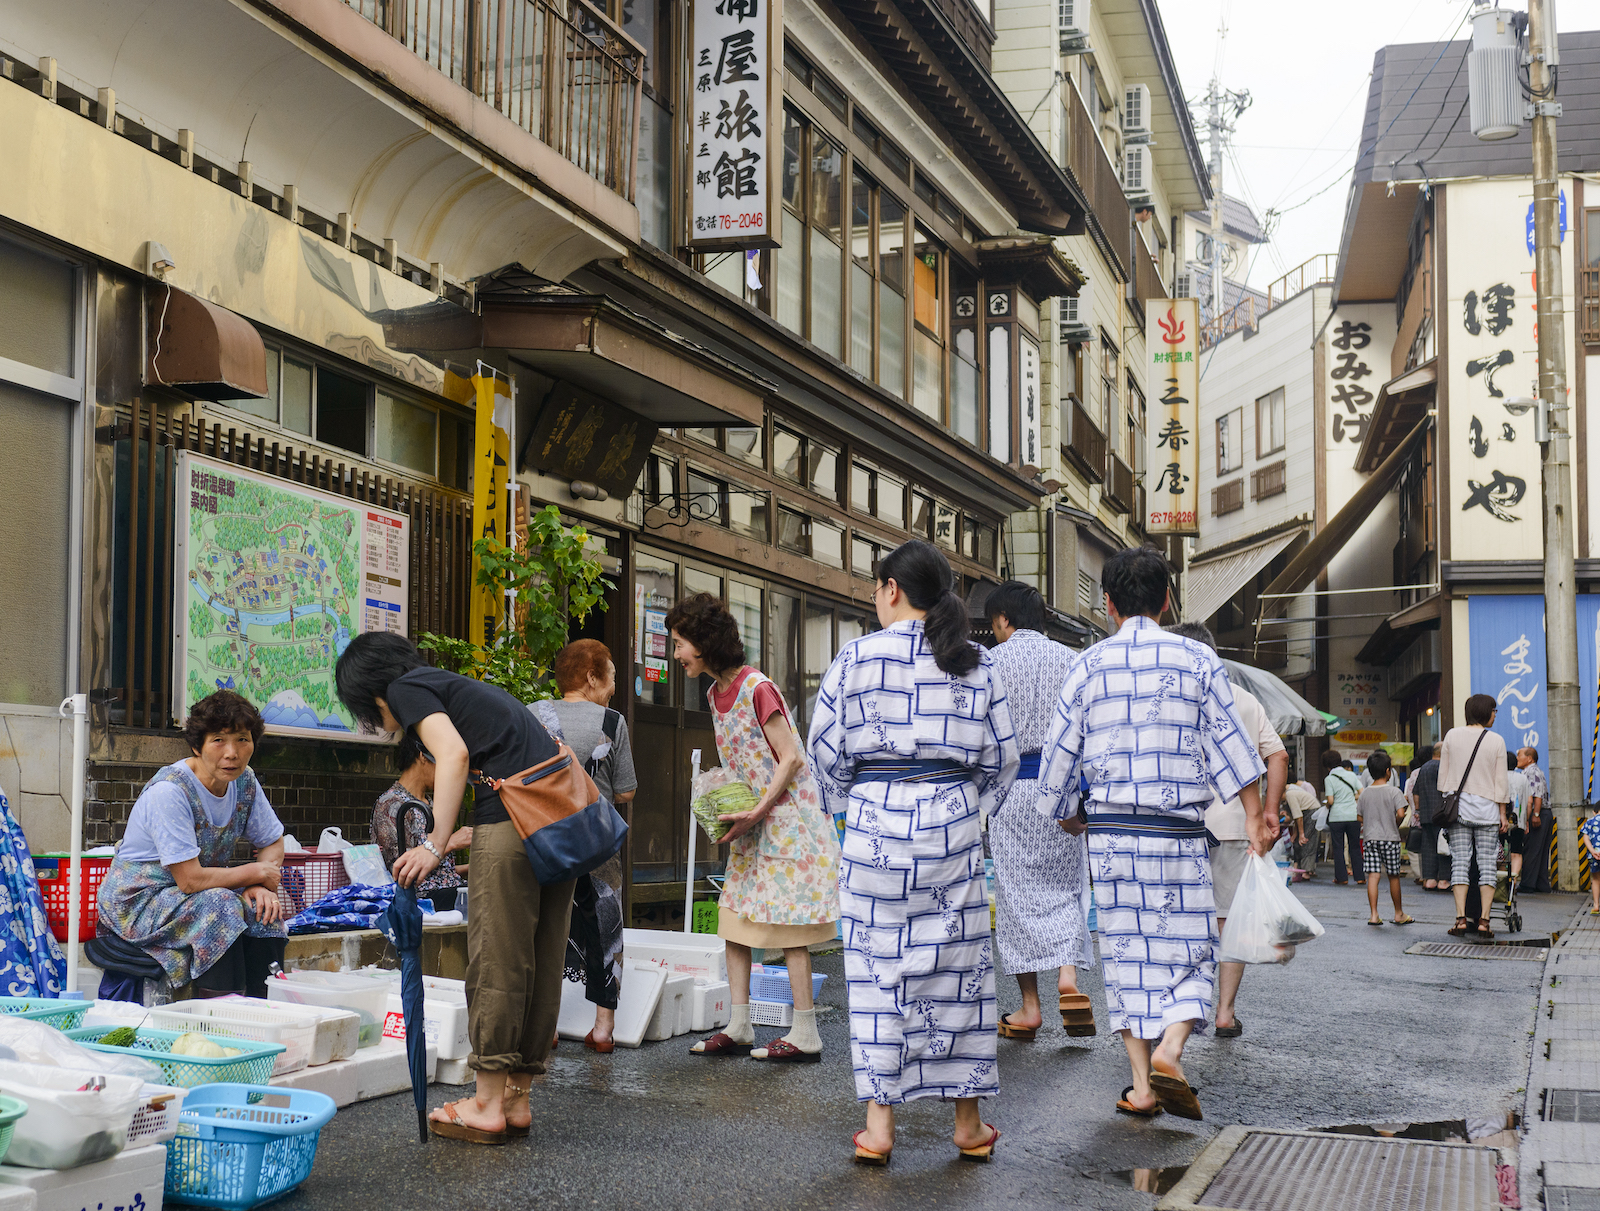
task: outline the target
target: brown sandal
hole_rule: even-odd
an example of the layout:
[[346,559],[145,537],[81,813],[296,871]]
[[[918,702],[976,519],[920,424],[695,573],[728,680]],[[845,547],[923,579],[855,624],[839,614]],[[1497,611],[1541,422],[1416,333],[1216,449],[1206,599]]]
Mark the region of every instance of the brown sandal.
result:
[[1024,1041],[1033,1041],[1037,1033],[1037,1028],[1025,1028],[1008,1023],[1009,1014],[1000,1016],[997,1032],[999,1037]]
[[1203,1121],[1202,1110],[1191,1085],[1182,1077],[1153,1068],[1150,1078],[1152,1091],[1158,1099],[1162,1109],[1177,1116],[1195,1121]]
[[431,1117],[427,1120],[430,1134],[445,1138],[485,1145],[504,1145],[508,1139],[507,1131],[493,1132],[471,1127],[463,1122],[457,1109],[459,1102],[446,1103],[441,1107],[449,1116],[448,1120],[438,1120]]
[[992,1132],[991,1136],[985,1144],[972,1148],[958,1148],[960,1160],[980,1163],[987,1163],[992,1161],[995,1147],[1001,1134],[1000,1130],[991,1124],[985,1124]]
[[1087,1037],[1096,1035],[1097,1029],[1091,1003],[1087,995],[1079,993],[1059,993],[1059,1008],[1065,1032],[1071,1037]]
[[748,1056],[753,1049],[754,1043],[738,1043],[725,1033],[720,1031],[692,1046],[690,1054],[711,1057],[730,1055],[735,1056]]
[[1466,933],[1471,932],[1473,927],[1470,919],[1463,916],[1457,916],[1455,925],[1447,931],[1448,935],[1454,937],[1463,937]]
[[1158,1116],[1163,1113],[1163,1109],[1158,1099],[1154,1106],[1147,1108],[1141,1108],[1133,1104],[1128,1100],[1129,1096],[1134,1090],[1134,1086],[1130,1085],[1124,1089],[1115,1106],[1117,1112],[1127,1115],[1150,1119]]
[[[785,1039],[780,1038],[762,1048],[756,1048],[751,1051],[750,1056],[753,1060],[781,1063],[813,1064],[822,1062],[822,1052],[806,1052]],[[760,1050],[763,1054],[757,1055]]]
[[1479,919],[1477,933],[1480,938],[1488,940],[1492,940],[1495,936],[1491,927],[1491,920],[1485,917]]

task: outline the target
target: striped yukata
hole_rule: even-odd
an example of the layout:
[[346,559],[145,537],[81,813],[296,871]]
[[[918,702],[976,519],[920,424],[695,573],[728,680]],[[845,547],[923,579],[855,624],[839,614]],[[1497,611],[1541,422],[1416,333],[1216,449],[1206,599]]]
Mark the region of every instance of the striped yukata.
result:
[[1113,1028],[1154,1041],[1174,1022],[1192,1021],[1204,1029],[1215,983],[1217,928],[1203,813],[1214,797],[1229,802],[1265,771],[1234,706],[1232,689],[1217,655],[1202,644],[1171,634],[1147,617],[1126,619],[1118,633],[1084,651],[1067,677],[1042,751],[1038,811],[1059,820],[1077,813],[1080,774],[1088,780],[1089,847],[1108,1011]]
[[[986,651],[973,671],[959,678],[938,670],[919,621],[905,621],[848,643],[823,678],[814,708],[809,743],[812,768],[829,811],[845,817],[840,894],[854,1070],[859,1100],[891,1105],[922,1097],[983,1097],[997,1094],[996,1046],[997,1006],[980,829],[981,815],[1001,803],[1015,778],[1019,758],[1004,694]],[[942,762],[950,769],[918,780],[882,780],[873,763]]]

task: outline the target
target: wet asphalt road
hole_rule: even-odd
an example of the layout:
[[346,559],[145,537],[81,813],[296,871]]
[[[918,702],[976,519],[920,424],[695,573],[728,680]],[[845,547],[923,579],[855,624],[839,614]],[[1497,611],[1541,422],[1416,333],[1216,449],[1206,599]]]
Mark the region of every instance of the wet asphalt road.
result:
[[[1186,1052],[1185,1065],[1207,1115],[1204,1122],[1130,1119],[1112,1112],[1128,1071],[1121,1040],[1105,1033],[1103,991],[1094,977],[1082,980],[1095,1002],[1101,1036],[1071,1041],[1050,1021],[1034,1043],[1000,1040],[1001,1092],[983,1111],[1004,1133],[993,1165],[957,1163],[949,1107],[931,1099],[901,1108],[893,1164],[885,1171],[851,1165],[850,1134],[863,1123],[851,1078],[840,954],[817,956],[816,969],[829,975],[819,1003],[825,1058],[821,1065],[774,1067],[744,1059],[703,1060],[688,1055],[689,1036],[601,1057],[564,1041],[534,1094],[532,1136],[497,1149],[436,1140],[419,1147],[409,1094],[348,1107],[324,1131],[313,1176],[281,1208],[507,1209],[617,1207],[720,1208],[1151,1208],[1154,1197],[1095,1179],[1089,1173],[1187,1164],[1222,1125],[1322,1127],[1346,1123],[1428,1121],[1504,1113],[1525,1081],[1541,964],[1408,956],[1401,953],[1416,940],[1443,940],[1454,913],[1447,895],[1429,895],[1406,879],[1406,905],[1417,925],[1369,929],[1364,891],[1330,886],[1326,866],[1320,880],[1297,889],[1328,930],[1285,967],[1248,969],[1238,1005],[1246,1033],[1237,1040],[1196,1039]],[[1578,902],[1573,895],[1524,896],[1525,937],[1565,926]],[[998,977],[1002,1012],[1019,1005],[1015,980]],[[434,1086],[434,1106],[466,1091]],[[758,1040],[781,1032],[757,1028]]]

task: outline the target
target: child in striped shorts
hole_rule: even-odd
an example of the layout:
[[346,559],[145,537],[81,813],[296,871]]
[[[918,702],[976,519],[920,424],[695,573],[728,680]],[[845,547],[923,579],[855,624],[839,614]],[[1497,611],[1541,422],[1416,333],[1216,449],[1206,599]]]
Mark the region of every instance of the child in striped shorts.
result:
[[1401,859],[1402,845],[1398,827],[1406,812],[1407,804],[1404,794],[1391,783],[1392,764],[1388,752],[1378,748],[1367,758],[1367,768],[1374,782],[1359,794],[1356,811],[1361,822],[1363,864],[1366,873],[1371,926],[1382,926],[1378,910],[1379,880],[1382,874],[1388,877],[1394,912],[1393,922],[1397,925],[1413,924],[1413,918],[1404,913],[1401,902]]

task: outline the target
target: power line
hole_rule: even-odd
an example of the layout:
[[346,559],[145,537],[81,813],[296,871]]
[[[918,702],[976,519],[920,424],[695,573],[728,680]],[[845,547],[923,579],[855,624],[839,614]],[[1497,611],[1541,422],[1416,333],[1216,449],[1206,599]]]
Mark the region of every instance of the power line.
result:
[[[1357,159],[1357,165],[1368,154],[1375,154],[1377,148],[1416,97],[1453,42],[1455,36],[1465,24],[1470,14],[1473,0],[1468,0],[1459,21],[1442,42],[1438,53],[1403,105],[1393,116],[1386,127],[1374,140],[1371,146],[1361,151]],[[1417,73],[1414,67],[1411,75],[1407,77],[1405,84]]]

